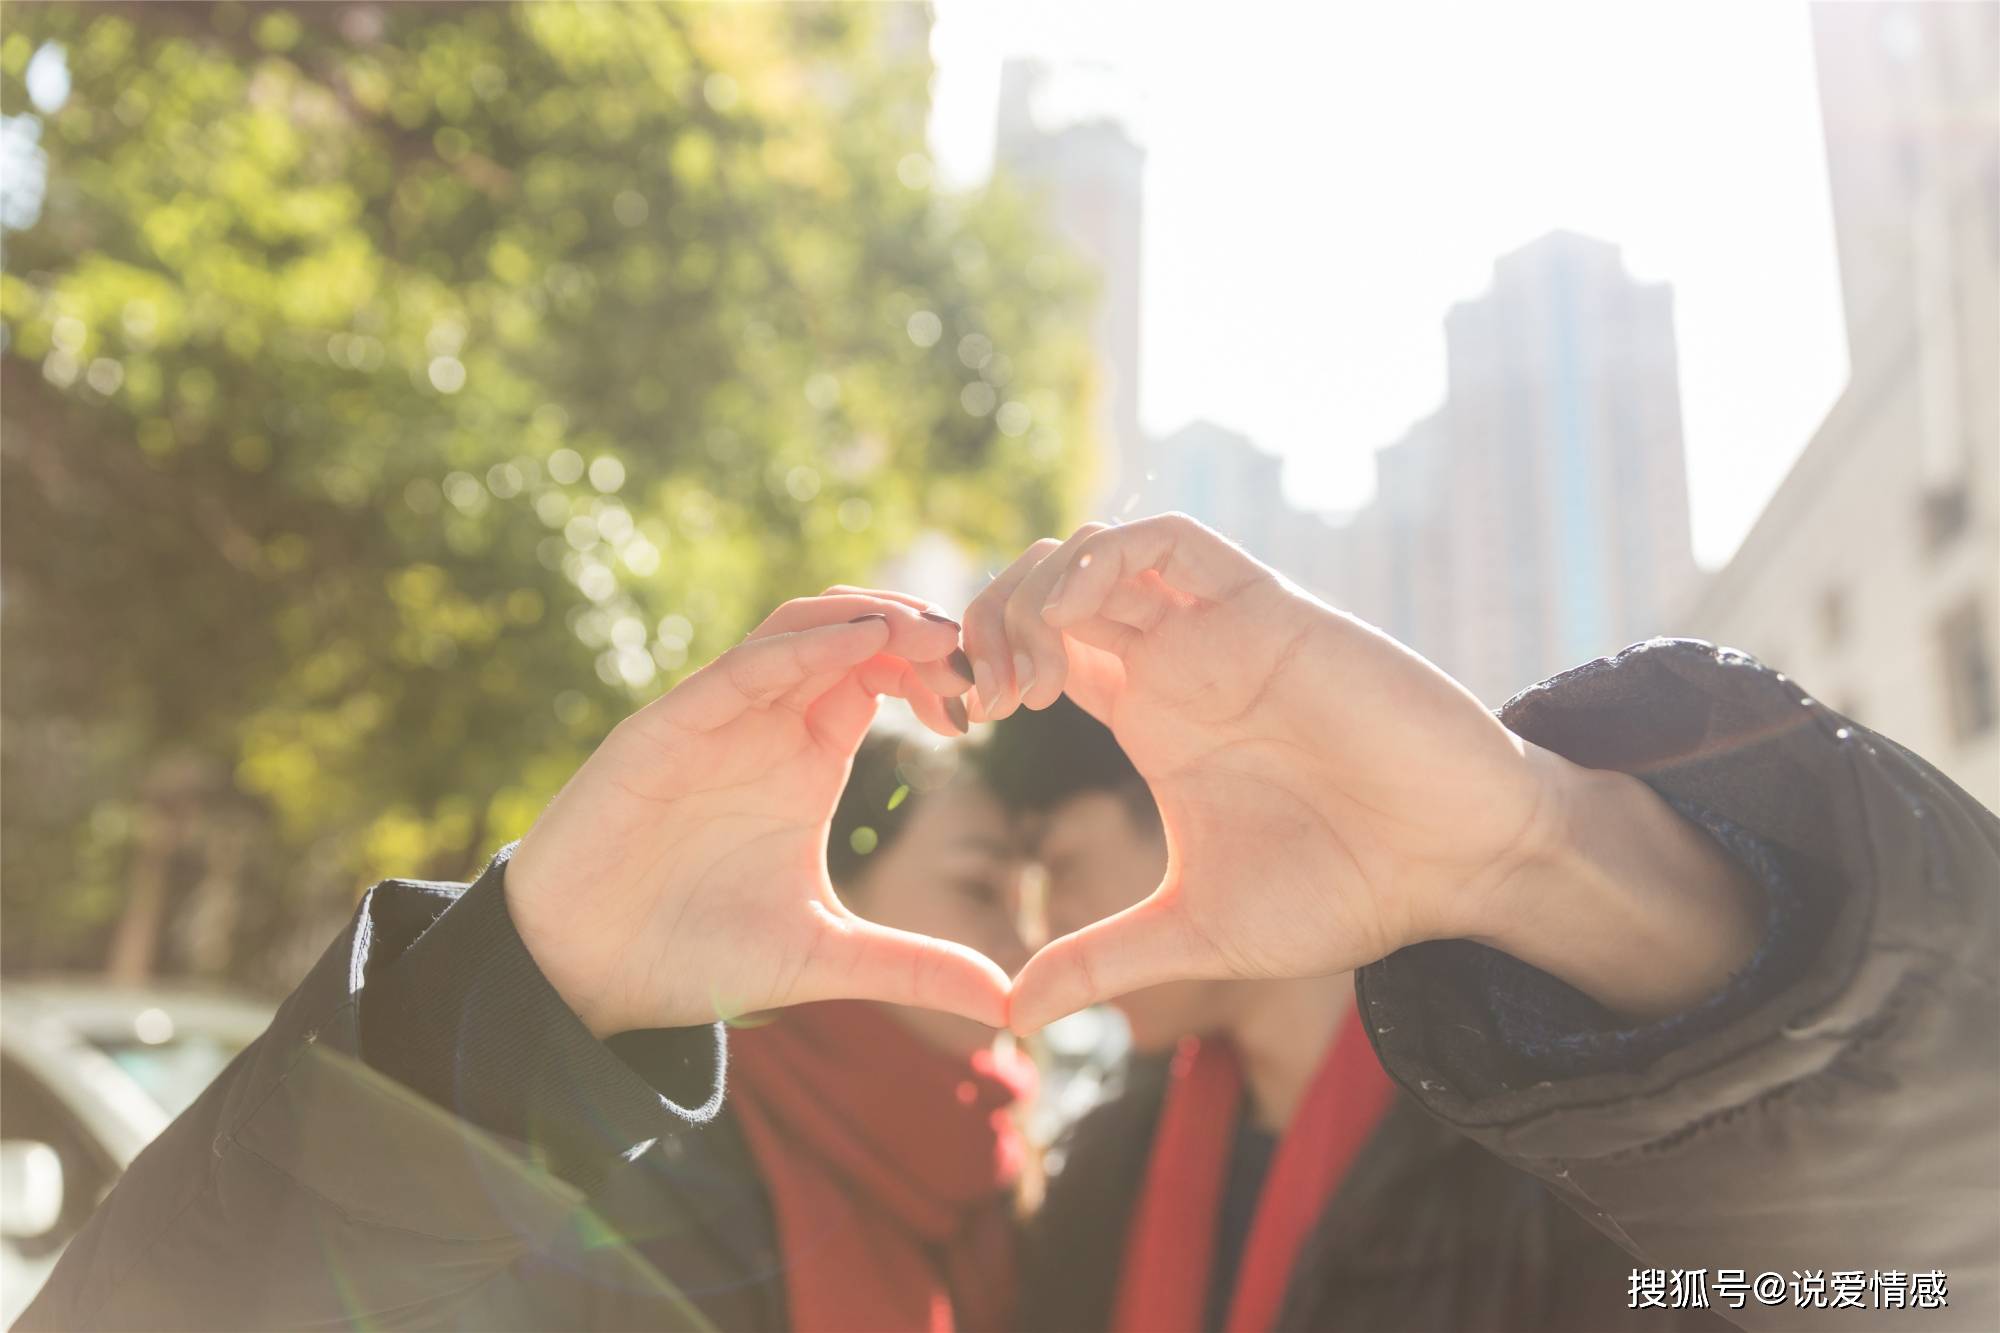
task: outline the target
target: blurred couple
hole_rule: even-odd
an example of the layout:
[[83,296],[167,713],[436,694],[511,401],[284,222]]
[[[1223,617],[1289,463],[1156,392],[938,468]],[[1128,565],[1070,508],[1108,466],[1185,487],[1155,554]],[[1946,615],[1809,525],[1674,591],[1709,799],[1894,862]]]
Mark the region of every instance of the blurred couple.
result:
[[[1308,597],[1200,524],[1171,514],[1033,545],[956,619],[906,595],[843,587],[784,605],[744,641],[618,726],[523,838],[470,886],[382,883],[262,1037],[132,1166],[17,1327],[711,1328],[825,1330],[1701,1329],[1786,1323],[1783,1310],[1726,1294],[1725,1271],[1936,1270],[1950,1282],[1944,1308],[1863,1310],[1866,1326],[1993,1327],[2000,1312],[2000,1063],[1991,1035],[2000,909],[2000,822],[1909,752],[1838,717],[1750,658],[1690,641],[1653,640],[1526,689],[1495,715],[1408,648]],[[1020,1130],[1036,1081],[1018,1035],[1097,1002],[1122,1008],[1136,1049],[1118,1090],[1042,1158]],[[869,729],[886,694],[948,739],[925,755]],[[1033,950],[1023,935],[1023,871],[1036,863],[1045,886]]]

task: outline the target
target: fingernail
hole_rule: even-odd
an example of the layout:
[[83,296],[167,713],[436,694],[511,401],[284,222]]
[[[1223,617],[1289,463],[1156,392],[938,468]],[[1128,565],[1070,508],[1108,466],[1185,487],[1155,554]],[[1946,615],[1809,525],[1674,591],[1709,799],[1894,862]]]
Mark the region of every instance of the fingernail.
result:
[[1013,660],[1015,675],[1015,690],[1017,697],[1024,697],[1034,682],[1035,675],[1033,661],[1024,653],[1017,653]]
[[946,660],[948,667],[961,679],[970,684],[976,683],[975,674],[969,659],[962,649],[955,649]]
[[962,736],[969,731],[969,724],[965,706],[957,697],[946,697],[942,701],[945,714]]
[[960,627],[959,622],[937,613],[927,611],[920,614],[926,620],[956,629]]
[[886,623],[888,617],[883,613],[869,613],[852,618],[848,623],[854,624],[870,621],[882,621]]
[[990,710],[997,700],[997,696],[993,671],[983,659],[973,664],[973,676],[976,688],[983,706]]
[[1054,608],[1061,599],[1066,586],[1069,571],[1065,570],[1058,578],[1051,590],[1041,609],[1044,614]]

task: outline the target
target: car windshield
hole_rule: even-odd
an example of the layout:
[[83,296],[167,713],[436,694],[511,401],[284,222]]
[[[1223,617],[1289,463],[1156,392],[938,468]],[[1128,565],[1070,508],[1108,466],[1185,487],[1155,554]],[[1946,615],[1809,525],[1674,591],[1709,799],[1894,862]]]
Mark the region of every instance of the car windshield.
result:
[[184,1032],[164,1042],[150,1043],[137,1039],[95,1038],[92,1044],[109,1056],[172,1118],[187,1107],[242,1048],[242,1043],[199,1032]]

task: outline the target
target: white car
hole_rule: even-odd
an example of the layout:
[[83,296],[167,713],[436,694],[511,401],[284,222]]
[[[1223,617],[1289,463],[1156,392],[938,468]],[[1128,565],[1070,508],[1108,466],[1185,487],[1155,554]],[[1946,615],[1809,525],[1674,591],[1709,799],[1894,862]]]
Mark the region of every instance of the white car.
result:
[[218,991],[168,984],[121,988],[98,980],[38,979],[0,983],[0,1329],[10,1326],[36,1294],[64,1247],[133,1158],[160,1133],[271,1020],[273,1006]]

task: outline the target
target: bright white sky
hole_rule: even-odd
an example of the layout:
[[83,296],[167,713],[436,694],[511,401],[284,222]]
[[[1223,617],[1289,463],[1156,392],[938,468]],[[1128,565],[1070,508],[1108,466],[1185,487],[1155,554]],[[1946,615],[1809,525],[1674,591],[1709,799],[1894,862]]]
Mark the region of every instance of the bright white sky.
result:
[[1493,258],[1559,226],[1619,243],[1635,276],[1674,284],[1696,556],[1710,566],[1728,557],[1846,380],[1847,366],[1806,5],[1795,0],[1564,4],[1127,3],[1122,0],[936,0],[934,147],[946,183],[976,182],[990,166],[1000,64],[1010,54],[1096,62],[1105,68],[1083,96],[1124,118],[1147,151],[1142,411],[1147,430],[1161,433],[1199,416],[1242,431],[1286,459],[1287,492],[1306,508],[1349,509],[1372,491],[1372,454],[1443,397],[1443,317],[1449,304],[1483,291]]

